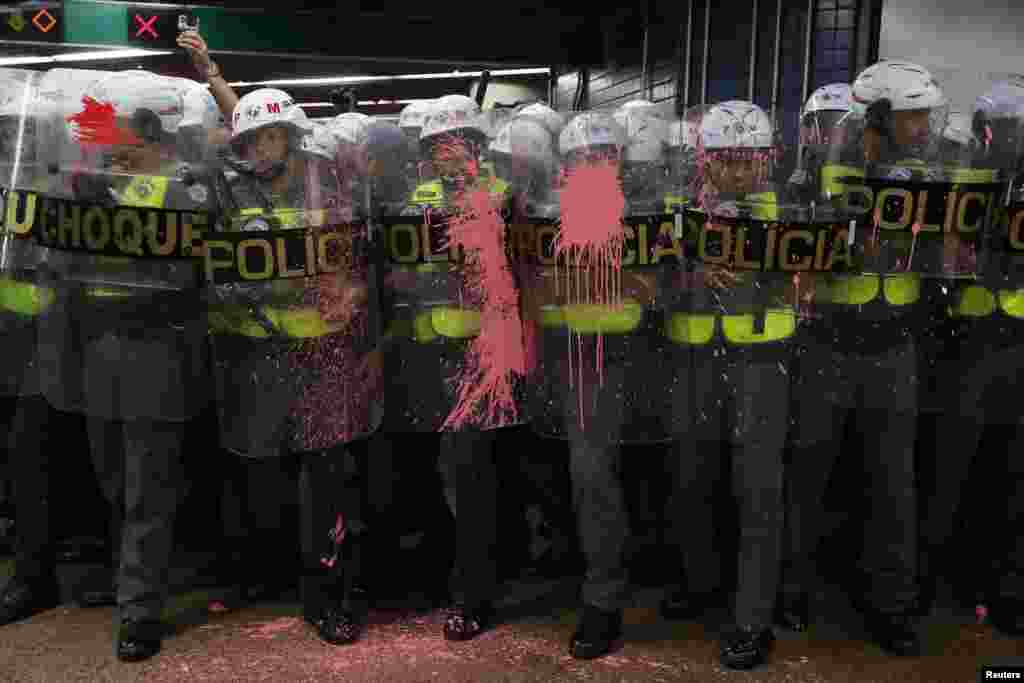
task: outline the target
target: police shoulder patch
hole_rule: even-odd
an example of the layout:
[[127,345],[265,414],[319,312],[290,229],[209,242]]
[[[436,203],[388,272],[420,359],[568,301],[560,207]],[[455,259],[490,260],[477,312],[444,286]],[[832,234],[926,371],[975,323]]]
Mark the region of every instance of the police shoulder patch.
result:
[[209,196],[207,188],[203,185],[196,183],[191,186],[188,191],[189,196],[195,203],[205,203]]

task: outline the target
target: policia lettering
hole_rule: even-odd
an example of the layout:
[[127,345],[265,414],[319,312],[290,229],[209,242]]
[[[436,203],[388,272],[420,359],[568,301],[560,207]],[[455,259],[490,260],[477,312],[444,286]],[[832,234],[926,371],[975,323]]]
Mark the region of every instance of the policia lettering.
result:
[[[689,259],[729,266],[737,270],[768,272],[845,271],[852,267],[847,225],[841,223],[805,225],[742,219],[718,219],[709,224],[703,214],[693,212],[686,215],[686,227],[682,240],[676,237],[673,221],[623,223],[624,237],[622,268],[680,264]],[[555,266],[554,243],[559,229],[555,224],[513,226],[513,248],[521,257],[545,266]]]
[[903,182],[855,178],[849,180],[842,197],[842,208],[857,214],[873,215],[875,208],[879,210],[879,228],[882,234],[897,232],[909,233],[917,223],[922,234],[958,233],[965,237],[976,237],[980,227],[985,225],[989,212],[995,205],[1001,187],[996,183],[939,183]]
[[349,259],[352,230],[351,226],[332,226],[328,228],[217,233],[215,238],[204,238],[204,230],[211,224],[208,215],[201,212],[187,212],[145,208],[86,205],[67,200],[41,197],[33,193],[14,191],[5,196],[4,229],[24,238],[34,237],[39,244],[52,248],[121,257],[182,259],[203,257],[207,281],[216,284],[296,278],[339,272]]

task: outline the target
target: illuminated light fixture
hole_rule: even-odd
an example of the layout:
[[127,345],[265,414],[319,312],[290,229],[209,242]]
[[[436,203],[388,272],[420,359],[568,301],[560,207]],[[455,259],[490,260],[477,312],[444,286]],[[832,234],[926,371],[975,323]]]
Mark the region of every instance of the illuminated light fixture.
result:
[[[428,80],[478,78],[482,76],[483,71],[462,72],[457,70],[449,73],[434,73],[376,76],[348,76],[317,78],[272,80],[255,82],[238,81],[227,84],[233,87],[260,86],[286,86],[290,85],[303,86],[327,85],[353,83],[362,83],[401,80]],[[491,77],[531,75],[550,75],[550,67],[537,68],[498,70],[490,71]]]
[[64,63],[71,62],[126,59],[162,55],[171,55],[173,51],[134,49],[126,49],[122,50],[111,50],[69,53],[47,56],[32,56],[0,58],[0,66],[17,66],[39,64]]
[[[374,100],[358,101],[357,104],[361,106],[376,106],[385,105],[408,104],[419,102],[429,102],[434,100],[426,99],[405,99],[401,100]],[[320,108],[327,107],[333,107],[335,104],[328,102],[313,102],[309,103],[299,103],[300,107]]]

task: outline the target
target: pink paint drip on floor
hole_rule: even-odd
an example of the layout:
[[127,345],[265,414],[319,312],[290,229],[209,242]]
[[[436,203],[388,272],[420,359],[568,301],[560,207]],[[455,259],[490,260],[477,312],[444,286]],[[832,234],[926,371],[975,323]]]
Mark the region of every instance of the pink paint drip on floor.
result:
[[442,430],[458,430],[472,423],[483,428],[499,427],[514,423],[519,417],[513,390],[516,377],[522,377],[526,371],[526,356],[518,293],[505,250],[505,224],[494,201],[486,188],[477,188],[457,200],[457,213],[449,221],[447,247],[460,246],[466,254],[466,288],[481,301],[481,332],[471,342],[463,368],[457,378],[457,402],[442,426]]
[[[595,304],[601,306],[621,306],[621,267],[624,239],[621,221],[626,202],[620,184],[617,166],[614,162],[583,164],[565,175],[561,198],[561,228],[554,244],[556,261],[564,263],[566,303],[570,304]],[[584,336],[571,331],[569,343],[569,361],[570,387],[577,391],[580,427],[584,429],[586,421],[585,401],[588,389],[584,384]],[[595,344],[595,363],[599,386],[603,386],[603,335],[598,331]]]

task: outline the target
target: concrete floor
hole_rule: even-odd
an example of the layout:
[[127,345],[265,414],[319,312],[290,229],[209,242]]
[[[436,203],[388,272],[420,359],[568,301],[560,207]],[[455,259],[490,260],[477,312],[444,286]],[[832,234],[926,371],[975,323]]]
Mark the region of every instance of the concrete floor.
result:
[[[143,664],[120,664],[113,655],[113,608],[87,610],[68,605],[0,629],[0,681],[55,683],[61,681],[216,681],[477,682],[488,681],[699,682],[740,680],[778,683],[918,681],[975,682],[982,664],[1024,664],[1024,641],[1008,639],[974,620],[967,610],[953,610],[948,600],[921,627],[928,647],[925,657],[895,660],[866,642],[860,621],[838,589],[826,585],[816,599],[817,623],[808,635],[781,634],[768,664],[752,672],[730,672],[718,666],[716,636],[725,614],[710,614],[705,623],[666,623],[657,615],[658,589],[638,589],[633,607],[626,611],[625,640],[613,655],[588,663],[569,658],[566,645],[576,624],[575,582],[518,581],[505,585],[499,626],[469,643],[447,643],[441,636],[442,611],[408,604],[380,604],[370,613],[370,623],[361,641],[341,648],[324,644],[302,623],[295,600],[218,610],[219,591],[178,591],[165,616],[175,625],[177,635],[166,640],[161,655]],[[174,582],[184,589],[189,583],[190,570],[178,568]],[[81,567],[62,565],[63,578],[74,580]]]

